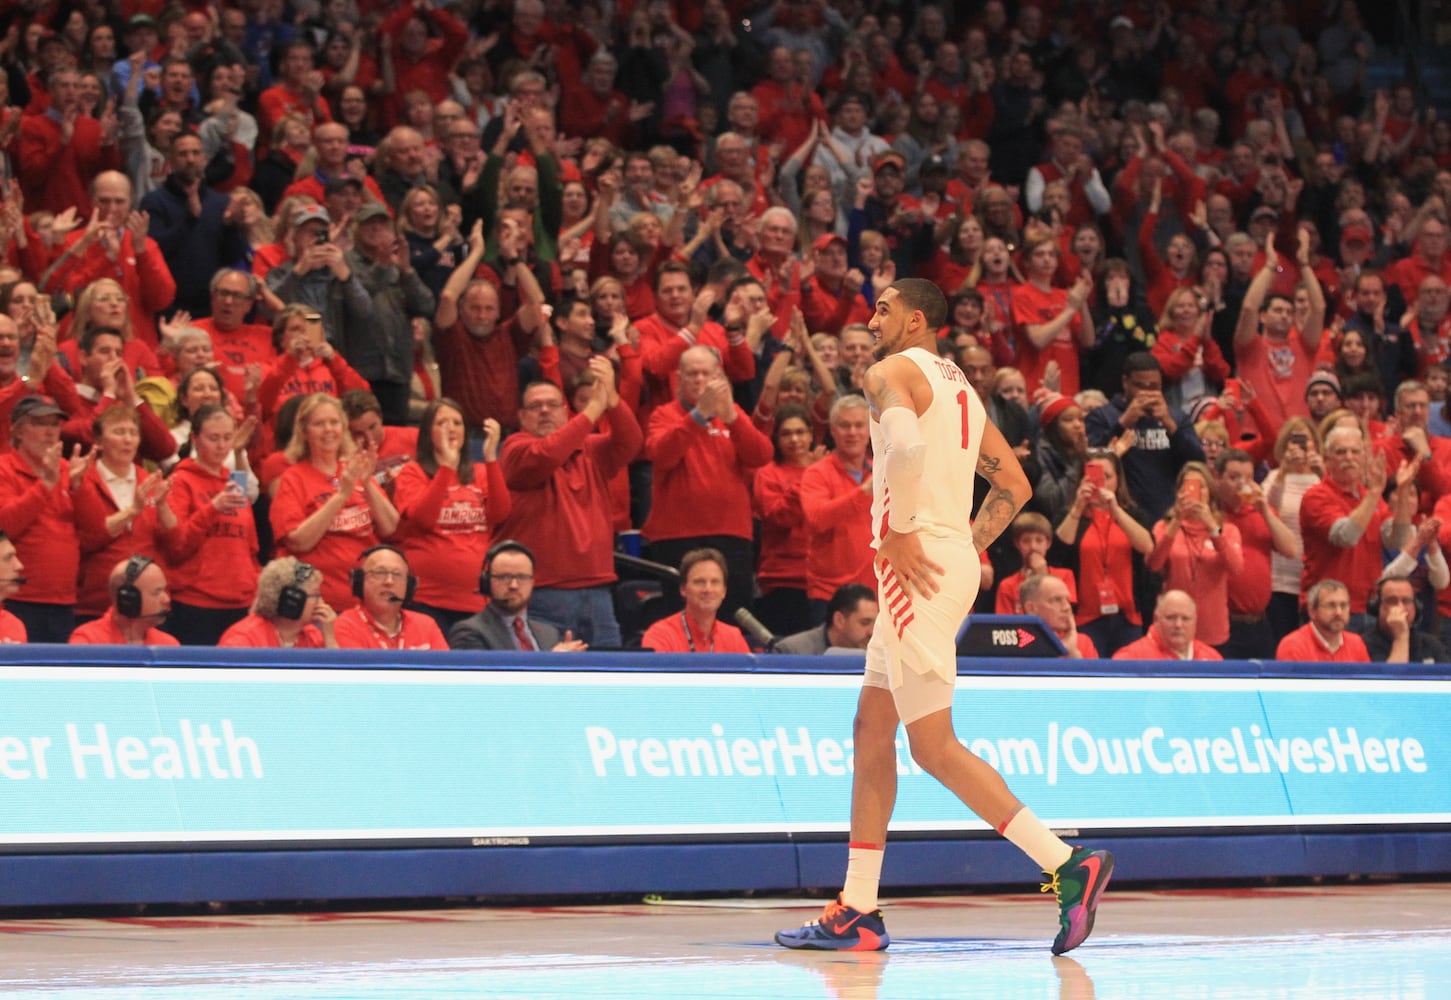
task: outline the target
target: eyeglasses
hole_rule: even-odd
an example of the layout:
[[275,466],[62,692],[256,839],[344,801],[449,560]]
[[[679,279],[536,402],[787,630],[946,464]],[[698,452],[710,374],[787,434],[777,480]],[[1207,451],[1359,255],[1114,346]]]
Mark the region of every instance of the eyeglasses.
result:
[[526,412],[536,413],[552,411],[562,408],[565,405],[559,401],[536,401],[525,405],[521,408]]
[[365,571],[365,575],[371,579],[378,580],[405,579],[408,575],[407,570],[379,568]]
[[535,579],[532,574],[510,574],[490,573],[490,581],[500,583],[506,586],[513,584],[517,584],[522,585]]
[[213,293],[214,296],[223,300],[242,301],[248,300],[253,297],[249,293],[245,292],[218,288]]

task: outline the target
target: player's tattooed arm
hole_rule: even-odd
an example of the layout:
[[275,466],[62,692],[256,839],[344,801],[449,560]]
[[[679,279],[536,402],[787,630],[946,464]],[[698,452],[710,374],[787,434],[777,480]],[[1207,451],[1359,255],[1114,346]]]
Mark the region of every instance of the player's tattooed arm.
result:
[[893,406],[899,405],[910,406],[910,402],[886,377],[883,364],[872,365],[865,374],[863,381],[863,390],[867,398],[872,414],[879,419],[883,411]]
[[993,487],[986,496],[974,520],[972,529],[975,549],[980,552],[984,551],[1005,531],[1017,514],[1019,506],[1011,490],[1004,487]]
[[1031,496],[1031,487],[1016,456],[998,429],[990,422],[985,424],[976,472],[989,482],[990,489],[974,519],[972,529],[975,548],[980,552],[986,550],[1008,527]]

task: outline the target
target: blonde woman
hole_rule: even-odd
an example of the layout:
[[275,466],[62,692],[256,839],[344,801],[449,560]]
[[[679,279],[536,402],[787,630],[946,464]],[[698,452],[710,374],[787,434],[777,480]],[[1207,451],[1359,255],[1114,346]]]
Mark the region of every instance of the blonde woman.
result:
[[[1274,447],[1275,466],[1262,483],[1268,505],[1293,533],[1303,553],[1303,538],[1300,525],[1300,505],[1306,491],[1320,481],[1324,473],[1324,463],[1321,454],[1321,434],[1308,419],[1297,416],[1287,420],[1277,436]],[[1272,593],[1267,615],[1277,642],[1301,624],[1299,609],[1303,559],[1293,559],[1274,551],[1271,556]]]
[[323,574],[323,598],[334,608],[352,606],[348,575],[362,553],[396,532],[400,515],[374,478],[378,454],[372,446],[358,450],[351,435],[340,402],[332,396],[317,392],[307,397],[299,407],[293,431],[284,453],[293,464],[282,475],[269,514],[279,550],[305,558]]
[[90,329],[105,327],[119,331],[124,343],[122,358],[135,378],[162,374],[162,368],[153,349],[135,336],[132,322],[130,298],[120,283],[111,278],[100,278],[85,287],[77,298],[71,317],[70,327],[60,348],[71,372],[80,372],[79,342]]

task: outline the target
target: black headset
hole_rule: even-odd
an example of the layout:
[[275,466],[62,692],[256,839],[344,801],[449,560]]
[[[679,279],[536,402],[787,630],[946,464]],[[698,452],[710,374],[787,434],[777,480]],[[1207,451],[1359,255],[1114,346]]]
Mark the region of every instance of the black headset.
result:
[[305,612],[307,603],[311,595],[301,587],[316,571],[315,567],[298,559],[293,580],[281,588],[277,599],[275,612],[278,617],[293,621],[300,620]]
[[[362,566],[371,555],[381,551],[388,551],[397,554],[408,565],[406,555],[396,546],[380,543],[365,550],[358,557],[358,567],[350,570],[350,584],[352,594],[360,600],[363,598],[366,573]],[[407,576],[407,584],[403,599],[404,603],[412,602],[418,583],[418,577],[410,572]]]
[[125,566],[123,582],[117,588],[114,599],[116,612],[122,617],[131,618],[141,618],[144,600],[142,593],[136,585],[136,580],[154,561],[151,557],[135,553],[128,560]]
[[[1412,582],[1406,577],[1388,577],[1377,581],[1374,592],[1367,598],[1367,616],[1378,619],[1383,593],[1383,585],[1387,582]],[[1412,627],[1420,619],[1423,610],[1421,597],[1412,584],[1413,590],[1415,613],[1412,619]]]
[[491,570],[493,561],[501,554],[507,552],[514,552],[521,553],[529,559],[532,568],[535,562],[532,551],[522,543],[512,539],[503,539],[496,543],[488,549],[484,557],[483,567],[479,579],[479,592],[487,597],[491,595]]

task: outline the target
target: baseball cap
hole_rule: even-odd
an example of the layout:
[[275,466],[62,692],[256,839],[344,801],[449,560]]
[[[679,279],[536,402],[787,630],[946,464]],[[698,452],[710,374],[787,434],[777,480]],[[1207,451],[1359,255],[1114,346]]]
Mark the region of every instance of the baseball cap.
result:
[[1134,22],[1126,16],[1122,15],[1118,15],[1109,22],[1109,29],[1124,28],[1132,30],[1135,28]]
[[1308,397],[1311,389],[1317,385],[1324,385],[1330,387],[1338,397],[1342,396],[1341,384],[1335,373],[1327,370],[1321,369],[1314,372],[1307,382],[1305,392]]
[[379,218],[384,219],[391,222],[391,216],[385,207],[375,202],[371,202],[360,207],[354,215],[354,223],[361,224]]
[[323,207],[314,204],[301,207],[294,211],[292,218],[292,227],[297,228],[309,222],[318,221],[330,226],[331,220],[327,212]]
[[874,174],[887,165],[893,165],[900,171],[905,171],[906,161],[903,155],[893,150],[886,150],[872,159],[872,170]]
[[350,175],[346,175],[341,177],[330,179],[326,184],[324,188],[325,195],[332,195],[337,193],[350,186],[362,190],[363,186],[362,182],[357,178]]
[[65,416],[65,412],[51,396],[35,394],[23,397],[12,410],[11,419],[13,425],[25,419],[52,416]]
[[834,243],[840,243],[844,246],[847,244],[845,238],[835,233],[829,232],[819,236],[813,241],[812,246],[813,251],[822,251]]
[[939,155],[934,155],[929,157],[925,160],[920,168],[919,173],[924,174],[932,172],[950,173],[951,169],[946,159]]
[[1278,211],[1271,207],[1266,205],[1262,205],[1255,209],[1251,216],[1251,222],[1264,218],[1272,220],[1278,220],[1279,216]]
[[139,28],[148,27],[154,29],[158,29],[158,22],[151,16],[143,13],[139,13],[132,16],[126,23],[126,30],[129,31]]

